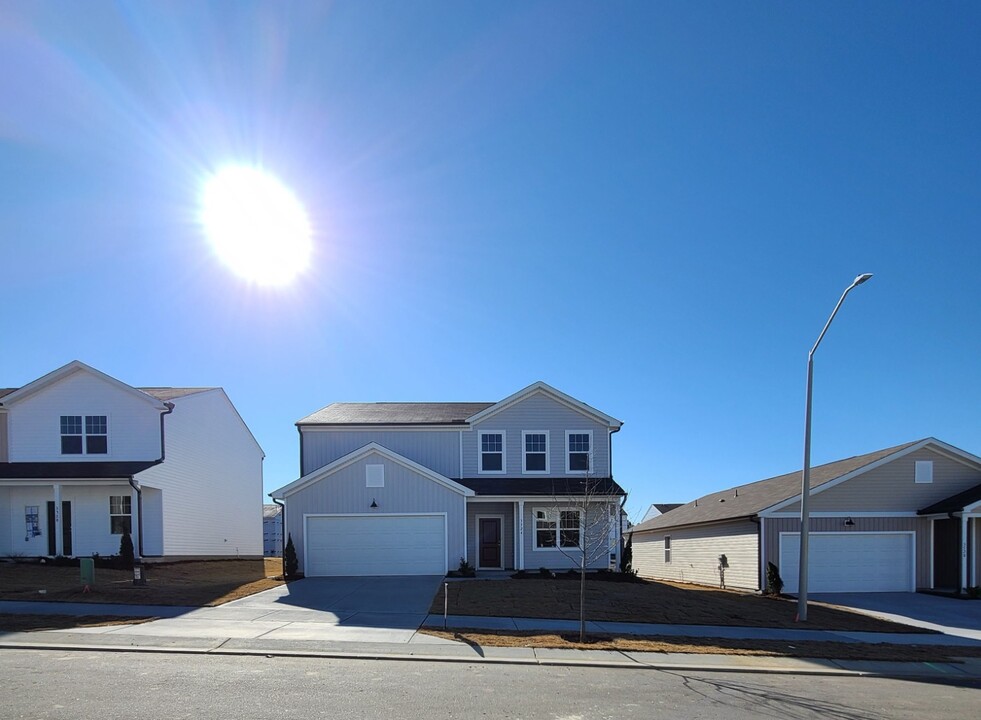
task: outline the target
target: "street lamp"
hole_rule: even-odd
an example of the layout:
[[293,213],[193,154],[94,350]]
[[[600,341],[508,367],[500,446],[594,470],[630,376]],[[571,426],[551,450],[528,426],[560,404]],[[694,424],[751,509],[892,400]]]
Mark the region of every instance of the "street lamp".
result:
[[808,546],[809,536],[809,494],[811,419],[813,365],[813,356],[849,292],[854,288],[866,282],[872,277],[872,273],[865,273],[860,275],[845,289],[818,338],[808,355],[806,393],[804,451],[804,457],[802,475],[800,550],[799,563],[798,606],[797,621],[807,621]]

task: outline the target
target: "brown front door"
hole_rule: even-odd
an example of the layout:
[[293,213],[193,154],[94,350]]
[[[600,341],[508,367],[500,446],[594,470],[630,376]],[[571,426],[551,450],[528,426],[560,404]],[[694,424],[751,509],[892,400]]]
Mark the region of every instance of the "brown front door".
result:
[[479,523],[479,568],[501,568],[501,520],[497,518],[480,518]]
[[934,585],[935,589],[956,590],[960,583],[960,521],[956,519],[934,520]]

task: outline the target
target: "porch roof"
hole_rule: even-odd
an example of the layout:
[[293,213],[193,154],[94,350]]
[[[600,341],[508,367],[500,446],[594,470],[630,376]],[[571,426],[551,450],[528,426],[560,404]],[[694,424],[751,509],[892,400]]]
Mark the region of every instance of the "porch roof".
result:
[[24,462],[0,463],[0,479],[76,479],[129,478],[159,463],[159,460],[145,461],[47,462]]
[[456,481],[471,489],[479,496],[538,496],[542,497],[561,496],[622,496],[627,493],[610,477],[584,479],[580,478],[556,477],[552,478],[528,477],[506,478],[494,477],[492,478],[464,478]]
[[967,490],[944,499],[918,511],[919,515],[926,515],[959,512],[963,511],[968,506],[981,501],[981,483]]

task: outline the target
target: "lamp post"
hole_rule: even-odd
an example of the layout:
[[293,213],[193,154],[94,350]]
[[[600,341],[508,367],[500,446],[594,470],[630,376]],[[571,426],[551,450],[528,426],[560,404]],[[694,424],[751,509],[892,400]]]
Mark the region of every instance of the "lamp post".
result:
[[808,548],[809,536],[809,493],[811,420],[813,365],[813,356],[849,292],[854,288],[864,283],[873,276],[870,272],[858,276],[844,291],[814,345],[808,355],[806,391],[805,420],[804,453],[801,487],[801,520],[797,620],[803,622],[807,620]]

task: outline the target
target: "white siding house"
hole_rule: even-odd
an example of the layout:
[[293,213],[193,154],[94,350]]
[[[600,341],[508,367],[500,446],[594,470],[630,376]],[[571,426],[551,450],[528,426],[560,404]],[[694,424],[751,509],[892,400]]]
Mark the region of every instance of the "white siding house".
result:
[[134,388],[77,361],[17,389],[0,390],[0,556],[114,555],[125,532],[131,534],[138,553],[147,558],[218,557],[260,557],[262,553],[261,518],[262,451],[221,388]]

